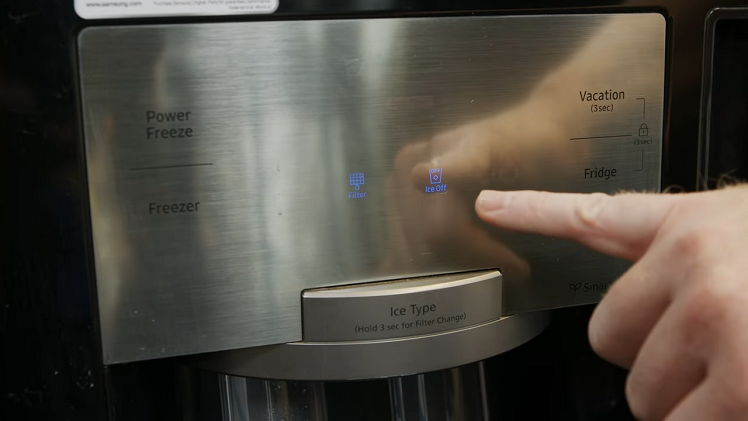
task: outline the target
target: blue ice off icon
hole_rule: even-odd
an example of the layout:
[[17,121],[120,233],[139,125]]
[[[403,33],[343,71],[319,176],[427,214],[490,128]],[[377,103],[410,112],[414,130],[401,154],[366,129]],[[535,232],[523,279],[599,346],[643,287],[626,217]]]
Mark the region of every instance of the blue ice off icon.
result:
[[429,169],[430,183],[433,184],[440,184],[442,181],[442,168],[431,168],[433,169]]
[[361,185],[365,184],[365,180],[364,173],[351,173],[349,176],[349,183],[350,185],[355,187],[355,190],[359,190]]

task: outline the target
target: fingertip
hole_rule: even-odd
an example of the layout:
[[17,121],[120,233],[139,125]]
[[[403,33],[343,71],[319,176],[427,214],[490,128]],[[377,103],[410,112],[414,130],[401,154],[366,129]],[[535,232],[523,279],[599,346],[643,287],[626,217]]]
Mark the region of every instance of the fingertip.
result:
[[588,340],[591,348],[596,355],[605,360],[614,364],[621,366],[620,361],[617,361],[612,354],[608,345],[607,336],[605,333],[604,322],[603,324],[599,305],[598,305],[588,323]]
[[476,199],[475,204],[475,210],[479,215],[483,213],[485,209],[486,205],[486,198],[490,191],[486,190],[482,190],[484,191],[481,191]]
[[592,349],[597,355],[602,357],[602,355],[604,352],[601,335],[600,334],[600,306],[598,305],[593,312],[588,324],[587,331],[588,340],[590,345]]
[[619,337],[611,336],[611,332],[615,332],[615,321],[611,319],[606,307],[605,298],[595,308],[588,324],[588,339],[591,349],[601,358],[624,369],[630,369],[633,364],[633,360],[629,356],[627,347],[622,345]]
[[476,199],[475,207],[477,214],[484,215],[488,213],[498,211],[506,208],[511,197],[507,192],[503,192],[491,190],[483,190]]

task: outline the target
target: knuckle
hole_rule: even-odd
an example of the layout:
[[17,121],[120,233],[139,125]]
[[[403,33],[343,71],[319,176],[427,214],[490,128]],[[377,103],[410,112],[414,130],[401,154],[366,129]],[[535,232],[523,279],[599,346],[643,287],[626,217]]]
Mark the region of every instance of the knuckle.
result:
[[546,204],[548,199],[548,194],[540,193],[532,200],[527,203],[528,208],[528,212],[531,216],[533,220],[539,221],[545,218],[545,212],[547,208]]
[[625,394],[631,414],[638,420],[643,421],[651,419],[650,415],[651,413],[651,405],[647,398],[647,393],[641,393],[641,389],[637,387],[637,383],[634,377],[631,374],[627,379],[625,387]]
[[715,281],[705,280],[702,284],[692,290],[686,299],[683,310],[682,324],[680,329],[684,337],[684,343],[693,350],[701,349],[712,344],[714,335],[718,335],[722,328],[728,322],[729,314],[728,298]]
[[[729,372],[723,372],[721,378],[716,379],[716,389],[718,392],[718,404],[726,413],[738,415],[744,418],[748,411],[748,370],[738,366],[730,367]],[[745,361],[742,361],[743,365],[745,365]]]
[[736,387],[732,388],[734,392],[734,405],[735,413],[744,416],[748,413],[748,376],[743,376],[737,383]]
[[605,211],[613,197],[603,193],[593,193],[581,200],[576,207],[576,219],[581,225],[583,229],[590,230],[599,230],[602,226],[602,219]]
[[742,374],[728,389],[728,395],[731,399],[732,403],[731,406],[734,413],[744,416],[748,413],[748,376]]
[[702,230],[690,230],[678,235],[674,242],[674,256],[681,260],[689,260],[693,262],[695,259],[699,259],[712,247],[714,240],[714,236]]
[[596,310],[591,319],[588,326],[588,338],[590,345],[594,352],[602,358],[617,364],[627,364],[628,362],[620,345],[620,331],[616,322],[617,318],[614,311],[610,311],[610,307],[604,299]]
[[607,329],[600,320],[600,317],[594,317],[590,321],[588,331],[588,337],[590,345],[594,352],[607,360],[611,350],[611,343],[609,335],[606,335]]

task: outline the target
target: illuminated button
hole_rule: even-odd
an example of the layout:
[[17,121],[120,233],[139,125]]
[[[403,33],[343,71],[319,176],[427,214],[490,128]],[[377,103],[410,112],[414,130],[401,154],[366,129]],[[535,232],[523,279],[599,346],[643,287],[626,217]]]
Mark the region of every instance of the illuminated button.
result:
[[442,183],[443,169],[441,168],[429,168],[429,177],[430,185],[425,186],[425,193],[445,193],[447,190],[447,183]]
[[430,180],[431,184],[440,184],[442,180],[442,176],[443,170],[442,168],[431,168],[433,169],[429,169]]
[[360,186],[364,184],[365,184],[365,174],[363,173],[351,173],[349,176],[349,185],[354,186],[355,190],[360,190]]
[[353,187],[355,191],[348,192],[348,199],[362,199],[366,197],[367,192],[360,192],[361,186],[365,184],[365,173],[350,173],[349,176],[349,185]]

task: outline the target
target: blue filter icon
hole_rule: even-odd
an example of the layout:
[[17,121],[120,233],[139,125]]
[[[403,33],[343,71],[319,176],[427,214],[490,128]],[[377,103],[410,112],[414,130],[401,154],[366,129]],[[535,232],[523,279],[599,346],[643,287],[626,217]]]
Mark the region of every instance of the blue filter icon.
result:
[[431,168],[430,170],[429,168],[430,183],[433,184],[440,184],[442,181],[442,172],[443,172],[442,168]]
[[355,190],[359,190],[361,185],[365,185],[365,180],[364,173],[351,173],[349,176],[349,185],[354,186]]

